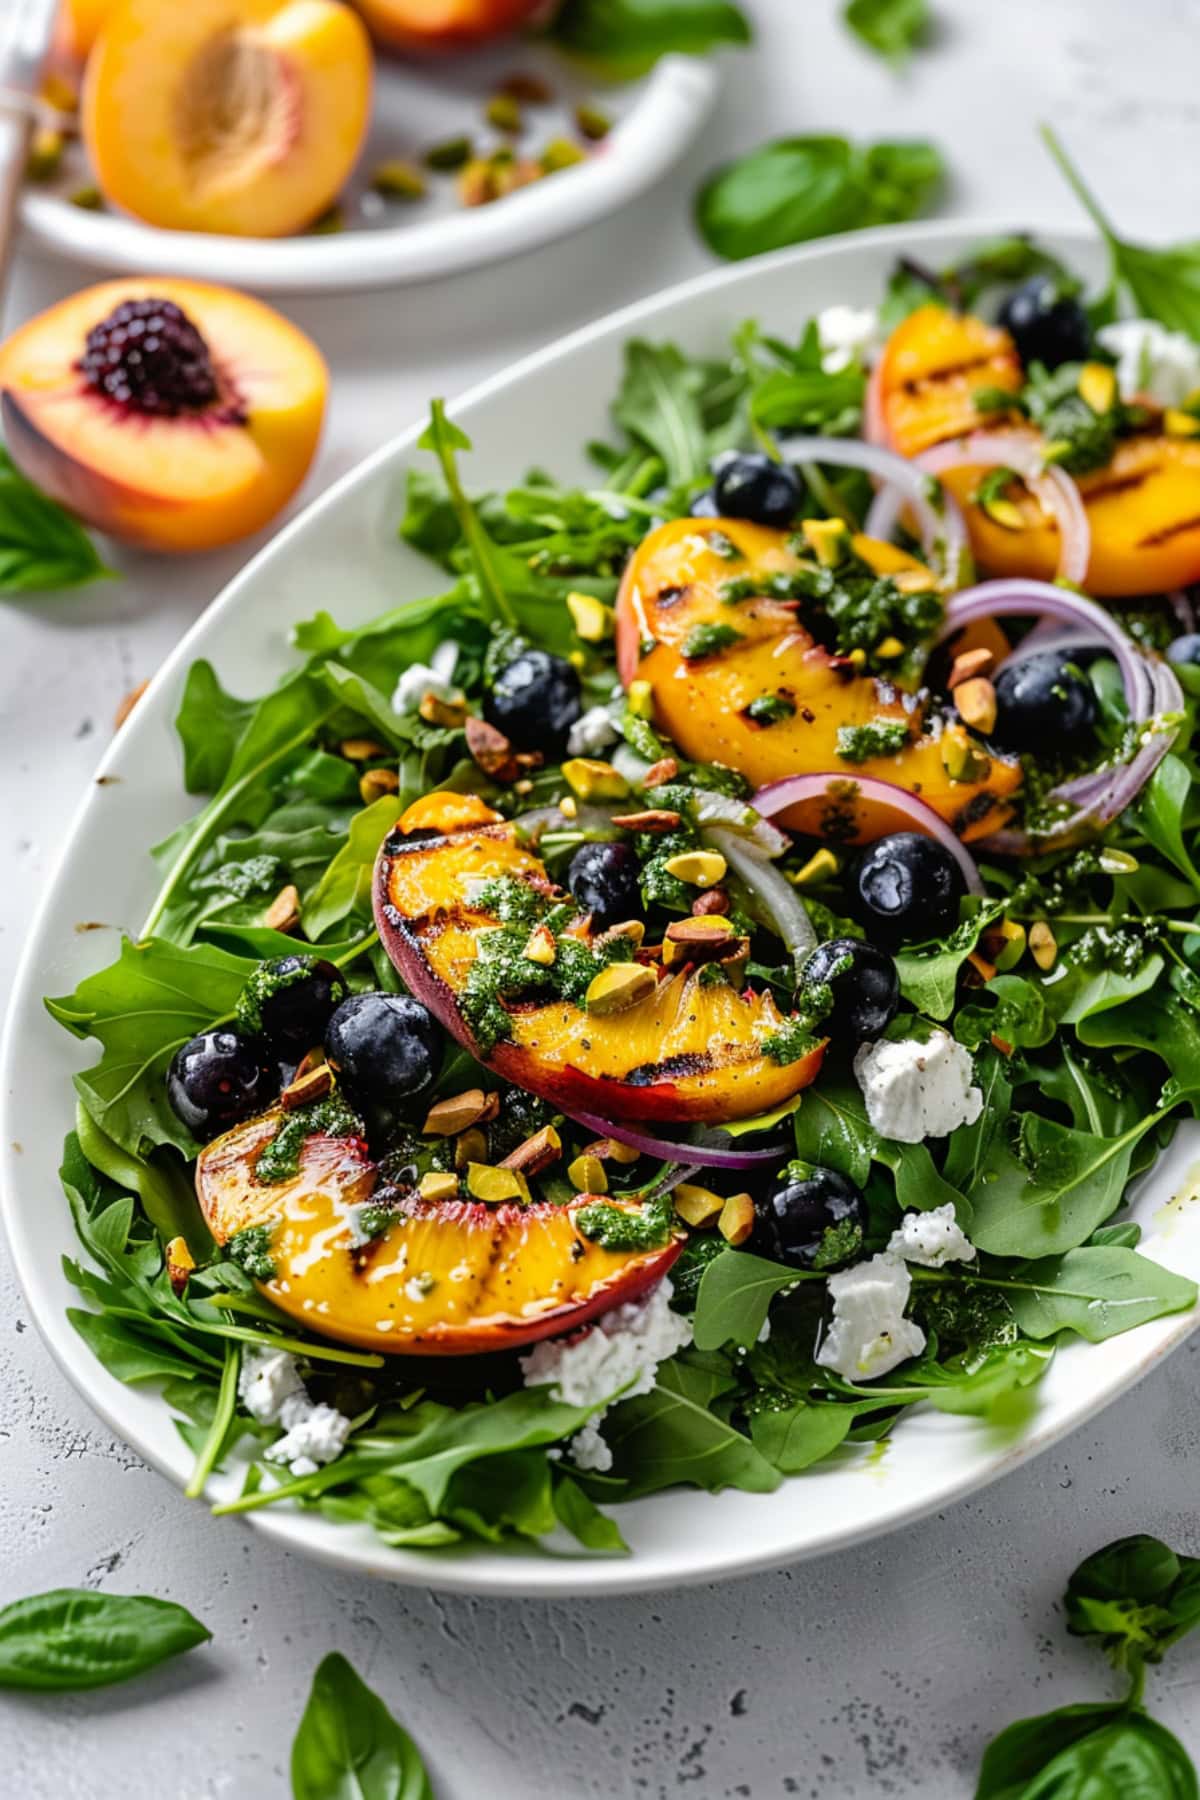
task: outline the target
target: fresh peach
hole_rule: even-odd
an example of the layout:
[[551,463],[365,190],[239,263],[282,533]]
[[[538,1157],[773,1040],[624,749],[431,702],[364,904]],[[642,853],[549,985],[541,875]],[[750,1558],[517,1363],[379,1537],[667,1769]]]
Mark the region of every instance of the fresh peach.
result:
[[[584,1194],[566,1205],[424,1201],[415,1193],[395,1196],[384,1230],[363,1246],[352,1228],[353,1208],[373,1197],[379,1174],[360,1141],[314,1135],[304,1142],[297,1176],[280,1183],[255,1180],[256,1159],[277,1131],[282,1115],[276,1110],[238,1126],[202,1149],[195,1171],[200,1208],[219,1245],[243,1228],[264,1228],[274,1272],[259,1285],[279,1309],[326,1336],[385,1353],[449,1356],[508,1350],[572,1329],[653,1287],[680,1254],[681,1237],[647,1249],[613,1251],[586,1237],[578,1228],[577,1215],[592,1199]],[[642,1209],[635,1199],[609,1202],[634,1215]]]
[[118,4],[118,0],[60,0],[52,44],[52,59],[55,65],[78,69],[87,59],[107,18]]
[[545,9],[544,0],[354,0],[376,40],[386,47],[405,50],[453,50],[495,39],[515,31]]
[[148,280],[124,279],[93,286],[30,320],[0,347],[0,409],[7,448],[28,478],[88,523],[119,539],[159,550],[193,551],[231,542],[265,525],[289,499],[309,468],[320,434],[328,382],[324,361],[312,341],[273,309],[230,288],[157,276]]
[[271,237],[302,231],[333,203],[357,159],[369,117],[373,58],[360,18],[339,0],[189,0],[177,7],[159,0],[121,0],[104,25],[87,65],[82,108],[83,134],[99,187],[109,203],[166,229]]

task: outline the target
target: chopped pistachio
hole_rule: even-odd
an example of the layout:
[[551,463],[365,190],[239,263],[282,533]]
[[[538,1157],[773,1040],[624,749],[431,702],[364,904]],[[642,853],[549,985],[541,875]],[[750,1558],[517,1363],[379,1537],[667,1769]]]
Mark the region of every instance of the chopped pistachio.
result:
[[494,95],[488,102],[485,109],[485,119],[494,129],[515,135],[519,134],[524,128],[524,120],[520,102],[513,94],[500,92]]
[[726,859],[720,852],[696,850],[679,853],[667,859],[664,865],[666,873],[687,884],[702,888],[713,887],[723,880],[727,871]]
[[540,158],[540,164],[544,173],[548,175],[576,165],[586,160],[586,153],[569,139],[560,137],[551,140],[543,147]]
[[528,1185],[520,1171],[474,1162],[467,1168],[467,1188],[473,1197],[488,1204],[499,1204],[509,1201],[528,1202],[530,1197]]
[[603,110],[584,101],[575,108],[575,123],[581,134],[590,141],[599,141],[604,139],[612,129],[612,120]]
[[744,1192],[729,1197],[724,1203],[717,1224],[721,1235],[733,1246],[739,1246],[748,1240],[753,1231],[755,1223],[755,1211],[753,1199],[749,1193]]
[[715,1223],[721,1212],[725,1202],[723,1197],[699,1185],[690,1183],[680,1183],[673,1189],[672,1196],[675,1211],[690,1227],[702,1229]]
[[574,591],[567,594],[566,604],[577,635],[586,642],[599,643],[613,636],[615,621],[614,609],[594,596]]
[[65,149],[65,139],[62,132],[50,126],[39,126],[33,131],[26,164],[26,174],[29,179],[36,182],[49,181],[57,174],[61,165]]
[[1117,380],[1115,371],[1110,365],[1097,362],[1087,362],[1082,367],[1077,384],[1078,393],[1093,412],[1100,416],[1108,414],[1112,409],[1117,397]]
[[821,846],[800,869],[791,874],[790,879],[796,886],[803,887],[813,886],[836,877],[840,869],[840,862],[835,853],[827,847]]
[[563,777],[579,799],[585,800],[625,798],[630,792],[628,781],[609,763],[599,759],[581,757],[570,759],[562,764]]
[[541,966],[548,967],[552,966],[556,960],[557,946],[553,932],[544,923],[535,926],[524,948],[523,955],[525,959]]
[[986,736],[995,728],[997,714],[997,697],[995,688],[990,680],[983,676],[970,678],[960,683],[954,691],[955,705],[960,716],[966,724]]
[[427,184],[420,170],[413,163],[400,159],[390,159],[377,165],[371,173],[370,186],[375,192],[389,199],[412,201],[422,198],[427,193]]
[[367,769],[360,778],[359,789],[364,805],[370,805],[384,796],[399,791],[399,779],[395,770],[385,767]]
[[455,171],[464,167],[472,157],[472,142],[467,136],[461,136],[432,145],[426,152],[424,158],[426,166],[432,170],[447,172]]
[[805,541],[823,567],[835,568],[845,559],[850,547],[850,534],[845,521],[839,518],[807,519],[802,522],[801,530]]
[[649,721],[654,721],[654,693],[652,683],[643,679],[637,679],[630,683],[626,697],[629,710],[634,716]]
[[574,1159],[567,1169],[568,1178],[577,1191],[592,1194],[602,1194],[608,1191],[607,1177],[601,1160],[596,1155],[584,1153]]
[[1178,408],[1169,408],[1165,410],[1163,422],[1166,435],[1175,438],[1188,438],[1200,435],[1200,416]]
[[1038,968],[1046,972],[1052,968],[1057,956],[1057,942],[1047,921],[1039,920],[1032,925],[1028,934],[1029,949]]
[[658,980],[650,967],[636,963],[611,963],[599,971],[589,985],[585,998],[586,1010],[597,1016],[609,1016],[636,1005],[654,993]]
[[459,1179],[454,1173],[431,1170],[422,1176],[418,1185],[418,1191],[423,1199],[434,1202],[442,1202],[451,1200],[457,1197],[459,1192]]

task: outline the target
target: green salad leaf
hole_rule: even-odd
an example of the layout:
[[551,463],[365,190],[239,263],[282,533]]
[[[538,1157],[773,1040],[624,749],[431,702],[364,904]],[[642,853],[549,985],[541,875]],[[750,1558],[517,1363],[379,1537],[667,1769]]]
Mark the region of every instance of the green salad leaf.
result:
[[368,1688],[345,1658],[335,1652],[326,1656],[316,1669],[309,1697],[292,1746],[290,1772],[293,1800],[421,1800],[433,1800],[433,1790],[416,1744],[372,1689]]
[[1150,1320],[1194,1306],[1197,1296],[1196,1284],[1127,1248],[1111,1245],[1084,1245],[1058,1257],[1035,1261],[1021,1267],[1005,1285],[1005,1293],[1022,1332],[1034,1339],[1045,1339],[1069,1328],[1091,1342],[1099,1342]]
[[678,1485],[698,1486],[714,1493],[730,1486],[752,1492],[769,1492],[779,1485],[780,1473],[746,1436],[711,1410],[714,1401],[734,1388],[736,1379],[724,1358],[684,1351],[660,1367],[652,1392],[620,1402],[605,1422],[604,1435],[614,1455],[614,1474],[624,1480],[624,1496],[633,1498]]
[[717,256],[737,260],[838,232],[914,218],[924,210],[942,183],[944,167],[941,155],[930,142],[881,142],[862,147],[836,135],[778,139],[719,169],[702,187],[696,201],[696,218],[701,235]]
[[748,1348],[756,1342],[767,1318],[771,1300],[804,1278],[803,1273],[744,1251],[726,1250],[706,1266],[699,1284],[694,1321],[694,1340],[699,1350],[716,1350],[731,1342]]
[[211,1633],[180,1604],[148,1596],[122,1596],[91,1590],[63,1588],[16,1601],[0,1609],[0,1687],[59,1692],[80,1691],[125,1681],[210,1640]]

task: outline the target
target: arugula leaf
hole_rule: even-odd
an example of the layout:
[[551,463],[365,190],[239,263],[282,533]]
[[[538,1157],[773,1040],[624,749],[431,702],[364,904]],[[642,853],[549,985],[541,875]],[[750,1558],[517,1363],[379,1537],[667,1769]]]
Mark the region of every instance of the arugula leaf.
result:
[[1118,237],[1050,127],[1043,124],[1040,134],[1056,163],[1106,243],[1109,252],[1113,284],[1125,286],[1139,314],[1200,341],[1200,243],[1193,242],[1160,249],[1139,245]]
[[845,23],[867,46],[896,66],[902,66],[927,36],[930,22],[927,0],[848,0],[842,11]]
[[470,438],[446,417],[444,400],[434,400],[431,404],[431,420],[418,441],[418,447],[436,454],[464,538],[470,550],[482,597],[495,621],[512,629],[517,629],[518,620],[502,581],[492,545],[462,487],[457,468],[457,451],[472,449]]
[[729,0],[565,0],[550,29],[552,38],[568,52],[590,60],[615,77],[632,77],[647,70],[661,57],[669,53],[702,54],[722,44],[746,45],[752,40],[751,26],[740,9]]
[[629,1549],[616,1522],[600,1511],[591,1498],[571,1477],[561,1472],[553,1485],[553,1504],[558,1520],[575,1539],[587,1549],[600,1552],[628,1554]]
[[169,1151],[151,1158],[127,1154],[93,1119],[82,1102],[77,1102],[75,1129],[80,1148],[90,1164],[115,1184],[138,1194],[144,1212],[164,1242],[180,1234],[187,1237],[193,1254],[212,1243],[198,1209],[194,1188],[181,1163]]
[[334,926],[351,917],[369,922],[371,915],[371,892],[374,867],[382,842],[408,803],[406,796],[391,794],[383,796],[355,815],[350,824],[348,841],[328,864],[318,883],[304,901],[302,920],[305,932],[314,941]]
[[755,1448],[784,1475],[797,1474],[823,1460],[842,1444],[861,1413],[870,1410],[876,1402],[838,1403],[800,1401],[781,1408],[755,1410],[750,1417],[750,1435]]
[[1018,1342],[995,1344],[978,1353],[956,1357],[945,1363],[929,1362],[918,1364],[905,1375],[903,1382],[920,1391],[915,1396],[950,1414],[985,1417],[994,1413],[1009,1397],[1043,1379],[1055,1354],[1040,1345]]
[[86,531],[67,511],[41,492],[22,475],[6,451],[0,448],[0,595],[64,591],[100,579],[114,577],[116,572],[104,564]]
[[725,1250],[714,1258],[704,1270],[699,1284],[694,1321],[694,1342],[699,1350],[716,1350],[731,1342],[748,1348],[757,1341],[774,1296],[804,1280],[803,1273],[744,1251]]
[[929,142],[881,142],[864,148],[835,136],[809,136],[774,141],[719,169],[699,190],[695,216],[702,238],[720,257],[737,260],[834,233],[913,218],[923,210],[944,178],[942,155]]
[[926,951],[900,950],[895,958],[902,996],[917,1011],[939,1021],[948,1019],[954,1009],[958,975],[962,965],[974,950],[983,931],[1004,912],[1004,900],[997,900],[983,905],[956,926],[935,949]]
[[605,1420],[604,1435],[614,1454],[613,1474],[626,1478],[625,1496],[637,1497],[677,1485],[699,1486],[713,1493],[731,1487],[753,1492],[771,1492],[780,1484],[780,1473],[746,1437],[711,1411],[712,1402],[737,1384],[725,1358],[682,1352],[660,1367],[652,1393],[620,1402]]
[[1004,1293],[1024,1334],[1042,1340],[1070,1328],[1094,1344],[1166,1314],[1190,1309],[1197,1300],[1197,1285],[1128,1248],[1086,1245],[1054,1257],[1025,1264],[1004,1285]]
[[961,1225],[970,1226],[968,1198],[939,1174],[926,1144],[906,1144],[880,1138],[869,1124],[861,1091],[849,1080],[824,1079],[807,1091],[795,1116],[796,1155],[801,1160],[837,1170],[861,1187],[865,1184],[873,1161],[892,1169],[896,1184],[896,1197],[902,1209],[928,1210],[951,1203]]
[[1048,1256],[1078,1248],[1117,1209],[1123,1195],[1135,1145],[1166,1116],[1160,1109],[1113,1138],[1077,1130],[1031,1112],[1020,1116],[1018,1155],[997,1139],[977,1182],[968,1191],[973,1210],[972,1239],[979,1249],[1001,1256]]
[[433,1790],[419,1752],[412,1739],[342,1655],[334,1652],[320,1662],[292,1748],[290,1767],[293,1800],[393,1800],[433,1800]]
[[626,347],[623,380],[612,410],[617,421],[630,436],[661,458],[669,485],[683,484],[699,480],[706,473],[708,441],[701,406],[701,396],[705,383],[704,365],[686,359],[676,347],[633,340]]
[[174,723],[184,751],[184,784],[189,794],[216,792],[224,780],[238,742],[255,710],[256,702],[239,699],[225,690],[211,663],[204,659],[198,659],[188,668],[183,693]]
[[1200,875],[1185,844],[1183,833],[1184,811],[1193,787],[1193,778],[1187,765],[1179,755],[1169,752],[1163,759],[1140,795],[1133,811],[1134,824],[1160,854],[1195,888],[1200,890]]
[[165,1075],[172,1056],[191,1036],[232,1013],[244,984],[256,963],[204,944],[181,949],[162,940],[147,939],[137,943],[123,938],[119,960],[82,981],[73,994],[44,1001],[50,1014],[78,1038],[96,1037],[104,1048],[100,1063],[74,1078],[76,1089],[91,1118],[118,1147],[140,1158],[157,1145],[173,1145],[190,1158],[198,1147],[167,1101]]
[[123,1596],[89,1590],[63,1588],[13,1602],[0,1610],[0,1687],[65,1692],[95,1688],[124,1681],[210,1640],[211,1633],[181,1605],[149,1596]]

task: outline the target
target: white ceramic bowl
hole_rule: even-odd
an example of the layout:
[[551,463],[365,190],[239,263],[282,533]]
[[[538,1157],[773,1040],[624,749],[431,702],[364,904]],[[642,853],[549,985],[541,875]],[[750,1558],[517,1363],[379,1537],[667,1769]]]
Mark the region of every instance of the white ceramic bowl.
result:
[[[116,213],[89,211],[72,204],[69,195],[90,178],[81,150],[73,151],[52,189],[26,186],[20,215],[27,231],[43,248],[92,268],[137,275],[156,269],[183,277],[225,281],[273,294],[334,292],[411,284],[487,265],[566,237],[625,205],[662,178],[693,140],[711,110],[719,79],[718,61],[667,56],[643,80],[601,90],[548,48],[510,45],[464,57],[419,63],[379,59],[369,140],[343,196],[344,230],[277,240],[165,231]],[[483,104],[510,67],[545,76],[557,96],[552,106],[526,108],[531,152],[556,135],[573,136],[572,111],[576,100],[596,99],[616,126],[587,162],[533,184],[490,206],[465,209],[458,200],[453,176],[430,174],[428,196],[419,202],[382,204],[369,191],[370,172],[377,164],[462,135],[481,140]]]
[[[61,1275],[60,1256],[77,1248],[55,1173],[62,1139],[72,1122],[71,1073],[94,1060],[95,1045],[79,1045],[47,1017],[40,996],[64,993],[117,951],[116,927],[138,930],[155,885],[146,849],[189,814],[171,722],[187,665],[203,653],[236,693],[261,693],[289,665],[288,624],[325,606],[353,626],[408,596],[437,590],[441,576],[396,539],[406,470],[417,460],[417,425],[338,483],[253,560],[183,640],[111,747],[74,826],[57,878],[45,898],[18,976],[1,1071],[0,1177],[9,1241],[33,1315],[58,1362],[113,1430],[180,1486],[190,1465],[164,1404],[150,1388],[122,1386],[93,1359],[63,1315],[77,1297]],[[483,1593],[562,1594],[648,1589],[738,1573],[853,1544],[939,1508],[1006,1472],[1093,1415],[1189,1335],[1197,1321],[1189,1315],[1161,1320],[1099,1346],[1066,1343],[1037,1393],[1032,1417],[1009,1435],[978,1421],[919,1411],[903,1420],[883,1456],[851,1448],[770,1495],[670,1492],[618,1509],[633,1554],[621,1560],[482,1548],[426,1554],[384,1548],[366,1531],[283,1510],[254,1512],[252,1525],[282,1543],[335,1563],[413,1584]],[[604,431],[627,337],[673,338],[692,350],[718,350],[737,321],[751,314],[776,333],[795,334],[809,313],[834,302],[872,304],[900,250],[939,266],[993,230],[938,224],[857,235],[710,274],[593,325],[477,388],[451,409],[475,441],[467,472],[472,487],[508,484],[534,463],[575,479],[588,475],[582,444]],[[1136,1208],[1152,1258],[1200,1280],[1200,1204],[1193,1193],[1200,1128],[1188,1124],[1141,1188]],[[1085,273],[1099,274],[1099,253],[1087,237],[1040,234]],[[112,928],[78,936],[71,922],[83,914]]]

